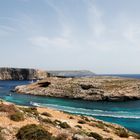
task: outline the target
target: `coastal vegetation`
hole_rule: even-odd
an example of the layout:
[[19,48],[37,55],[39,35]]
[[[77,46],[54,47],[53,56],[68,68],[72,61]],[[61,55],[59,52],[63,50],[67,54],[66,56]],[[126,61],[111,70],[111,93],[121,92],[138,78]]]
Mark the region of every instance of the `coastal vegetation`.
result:
[[136,140],[140,138],[140,136],[116,124],[107,123],[93,118],[91,117],[70,114],[59,111],[46,108],[32,107],[27,107],[19,106],[3,101],[0,105],[0,140],[33,140],[96,140],[122,140],[125,138],[128,140],[132,140],[130,139]]

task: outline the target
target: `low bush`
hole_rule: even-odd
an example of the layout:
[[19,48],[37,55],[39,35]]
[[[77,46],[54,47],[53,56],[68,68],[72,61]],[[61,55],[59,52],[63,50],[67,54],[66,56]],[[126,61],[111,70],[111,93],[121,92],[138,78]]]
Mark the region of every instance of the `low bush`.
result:
[[70,119],[74,119],[71,115],[69,118]]
[[70,125],[67,124],[67,122],[61,122],[59,125],[60,127],[66,129],[66,128],[70,128]]
[[62,121],[56,120],[52,123],[54,123],[54,125],[59,125],[61,122]]
[[30,125],[23,126],[23,127],[19,129],[18,133],[16,134],[17,140],[52,140],[52,134],[47,131],[42,127],[39,125],[34,124],[30,124]]
[[27,108],[20,108],[23,112],[37,116],[39,115],[39,114],[36,107],[29,107]]
[[53,124],[53,122],[48,118],[44,118],[46,119],[42,119],[42,122],[47,123]]
[[83,120],[79,120],[78,123],[80,124],[84,124],[87,123]]
[[0,134],[0,140],[5,140],[3,136]]
[[129,136],[129,134],[127,130],[123,128],[117,128],[116,133],[117,135],[121,137],[128,138]]
[[97,140],[103,140],[103,137],[97,133],[95,132],[91,132],[87,134],[89,135],[87,136],[95,138]]
[[24,116],[23,113],[19,112],[17,112],[15,113],[10,115],[10,119],[14,121],[23,121],[24,120]]
[[77,125],[74,127],[80,128],[81,130],[82,126],[81,125]]
[[81,118],[86,121],[89,122],[90,122],[89,118],[85,116],[82,116],[81,114]]
[[68,134],[64,133],[62,133],[58,135],[57,136],[55,139],[56,140],[67,140],[68,136]]
[[40,114],[48,117],[52,117],[52,115],[51,114],[47,112],[42,112],[44,113]]
[[7,105],[9,104],[5,104],[1,103],[0,106],[0,112],[6,112],[10,114],[12,114],[18,111],[18,109],[12,104]]

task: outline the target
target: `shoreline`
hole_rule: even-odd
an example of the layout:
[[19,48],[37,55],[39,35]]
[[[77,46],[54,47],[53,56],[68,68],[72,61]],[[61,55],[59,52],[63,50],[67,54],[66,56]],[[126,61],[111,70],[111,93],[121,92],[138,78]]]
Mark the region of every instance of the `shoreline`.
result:
[[[13,140],[12,139],[12,138],[17,131],[17,129],[18,129],[27,124],[32,124],[32,123],[36,124],[40,124],[55,136],[56,136],[61,133],[67,132],[67,134],[70,138],[75,133],[77,133],[77,131],[82,132],[84,129],[84,135],[82,135],[80,134],[81,137],[86,138],[82,140],[84,140],[88,137],[88,133],[91,132],[97,133],[102,137],[107,139],[108,138],[113,138],[113,140],[137,140],[137,138],[138,134],[134,134],[136,133],[130,131],[119,125],[118,124],[110,123],[96,119],[92,117],[80,115],[75,115],[61,111],[59,111],[56,109],[52,109],[44,107],[35,107],[35,108],[27,106],[19,106],[9,102],[2,101],[1,107],[2,103],[4,105],[13,105],[17,108],[21,110],[25,110],[26,111],[26,108],[32,108],[33,110],[37,109],[37,111],[39,114],[39,118],[34,115],[32,115],[32,112],[24,112],[26,114],[25,121],[15,122],[10,120],[0,111],[1,114],[0,119],[3,119],[2,123],[0,120],[0,126],[2,126],[3,123],[7,132],[9,128],[14,131],[13,132],[12,134],[8,134],[9,138],[8,140]],[[56,121],[54,120],[58,120],[59,123],[65,122],[71,127],[65,128],[57,127],[52,123]],[[120,130],[125,132],[127,134],[127,138],[123,137],[120,137]],[[44,112],[48,112],[46,114],[47,116],[40,115],[44,113]],[[45,121],[46,120],[48,122],[42,122],[43,120]],[[71,133],[71,130],[76,132],[72,133],[74,132]],[[14,128],[15,126],[16,124],[16,129]],[[57,124],[58,126],[60,125],[58,124]],[[40,121],[37,120],[39,119]]]

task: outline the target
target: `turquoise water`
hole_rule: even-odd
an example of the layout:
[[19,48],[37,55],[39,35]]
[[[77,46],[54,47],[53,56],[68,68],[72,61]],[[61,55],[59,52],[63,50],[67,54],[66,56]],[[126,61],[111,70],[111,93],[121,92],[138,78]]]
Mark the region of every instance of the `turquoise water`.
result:
[[17,85],[27,84],[30,82],[28,81],[0,81],[0,98],[4,99],[11,102],[21,105],[31,105],[31,101],[32,101],[32,105],[43,106],[47,107],[54,108],[68,112],[76,114],[81,114],[96,117],[96,118],[110,122],[117,123],[124,126],[129,129],[138,133],[140,133],[140,101],[117,102],[99,102],[87,101],[77,100],[67,99],[53,98],[36,96],[19,94],[15,93],[11,93],[12,95],[13,96],[9,96],[10,89],[14,88]]

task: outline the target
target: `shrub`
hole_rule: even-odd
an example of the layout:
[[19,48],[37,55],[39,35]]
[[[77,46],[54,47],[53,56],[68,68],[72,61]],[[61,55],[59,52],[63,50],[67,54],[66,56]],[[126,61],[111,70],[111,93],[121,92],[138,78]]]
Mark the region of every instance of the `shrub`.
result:
[[64,133],[62,133],[58,135],[57,136],[55,139],[56,140],[67,140],[68,136],[68,134]]
[[79,125],[74,126],[81,129],[83,127]]
[[24,112],[30,114],[32,114],[36,116],[40,115],[39,114],[37,110],[37,108],[33,107],[29,107],[27,108],[19,108]]
[[116,134],[121,137],[128,138],[129,136],[128,132],[126,132],[128,131],[123,128],[117,128]]
[[5,140],[1,134],[0,135],[0,140]]
[[106,138],[103,140],[113,140],[113,138]]
[[87,135],[90,137],[92,137],[96,139],[97,140],[103,140],[103,137],[97,133],[95,132],[91,132]]
[[52,117],[52,115],[51,114],[47,112],[42,112],[44,113],[40,114],[48,117]]
[[0,106],[0,112],[6,112],[10,114],[12,114],[18,111],[18,110],[14,105],[10,104],[9,105],[1,103]]
[[67,124],[67,122],[61,122],[59,125],[60,127],[65,129],[66,128],[70,128],[70,125]]
[[52,134],[47,131],[42,127],[39,125],[34,124],[30,124],[30,125],[23,126],[23,127],[19,129],[18,133],[16,134],[17,140],[51,140],[52,138]]
[[69,118],[70,119],[74,119],[71,115]]
[[24,116],[23,113],[19,112],[17,112],[15,113],[11,115],[10,114],[10,119],[14,121],[23,121],[24,120]]
[[55,125],[59,125],[61,122],[62,121],[56,120],[53,122]]
[[81,118],[86,121],[89,122],[90,122],[89,118],[85,116],[82,116],[81,114]]
[[42,122],[47,123],[53,124],[53,122],[48,118],[44,118],[46,119],[42,119]]
[[78,123],[80,124],[84,124],[87,123],[83,120],[79,120]]

